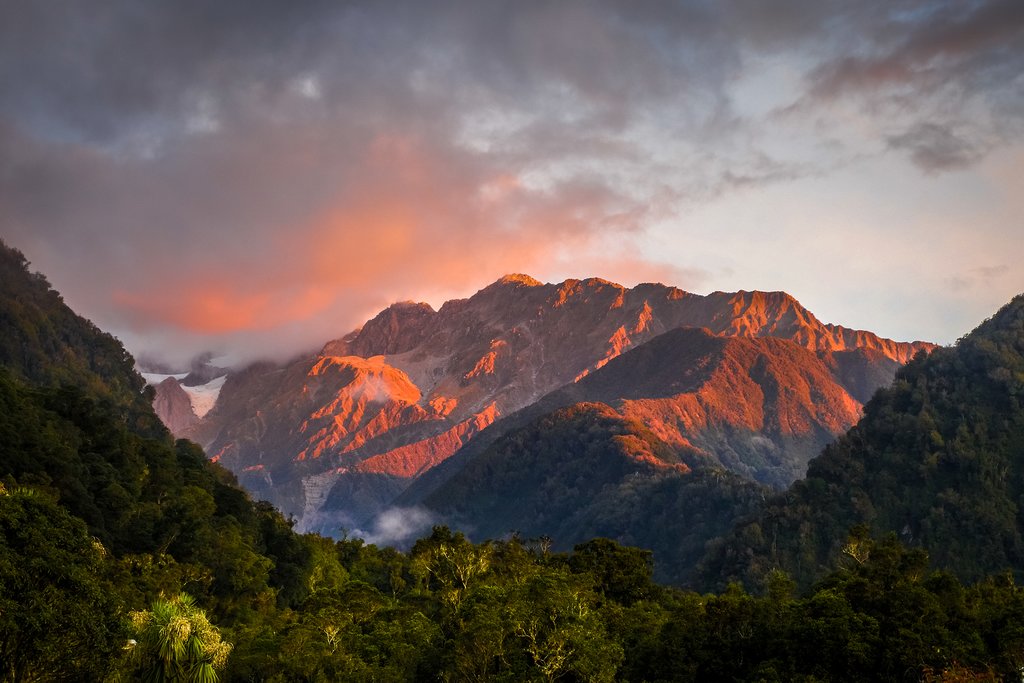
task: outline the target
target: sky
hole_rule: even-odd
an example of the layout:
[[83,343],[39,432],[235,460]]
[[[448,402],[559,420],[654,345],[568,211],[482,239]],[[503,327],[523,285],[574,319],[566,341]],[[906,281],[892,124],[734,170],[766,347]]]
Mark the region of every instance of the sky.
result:
[[898,339],[953,343],[1024,288],[1024,1],[656,0],[380,0],[280,2],[267,0],[108,0],[102,3],[0,0],[0,238],[24,252],[74,309],[122,339],[132,352],[178,361],[208,349],[240,360],[287,357],[343,335],[390,303],[410,299],[433,304],[470,295],[506,273],[523,272],[548,283],[594,275],[625,284],[658,281],[694,291],[787,290],[820,319]]

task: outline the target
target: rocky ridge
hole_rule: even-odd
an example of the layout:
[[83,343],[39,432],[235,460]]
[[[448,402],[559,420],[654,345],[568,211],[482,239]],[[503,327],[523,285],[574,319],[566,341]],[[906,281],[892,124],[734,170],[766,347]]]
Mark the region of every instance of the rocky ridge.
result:
[[[237,473],[244,485],[297,517],[300,528],[336,533],[338,526],[353,524],[387,505],[416,479],[457,452],[492,422],[530,405],[553,391],[592,378],[616,358],[677,327],[704,328],[709,338],[738,338],[757,346],[783,339],[790,343],[782,355],[803,352],[798,363],[818,362],[808,383],[817,387],[824,379],[845,389],[846,396],[825,404],[827,415],[782,414],[780,425],[833,435],[849,426],[878,379],[930,344],[896,342],[865,332],[822,323],[790,296],[781,292],[712,293],[704,297],[660,284],[642,284],[630,289],[596,278],[545,285],[524,275],[503,277],[468,299],[449,301],[435,311],[429,305],[406,302],[390,306],[353,333],[325,344],[321,352],[281,367],[261,363],[229,376],[211,413],[180,434],[198,440],[211,456]],[[617,407],[644,420],[683,409],[654,407],[641,392]],[[689,439],[687,420],[678,420],[667,441]],[[711,384],[701,398],[687,399],[703,405],[713,403]],[[661,361],[655,353],[645,360],[656,368]]]

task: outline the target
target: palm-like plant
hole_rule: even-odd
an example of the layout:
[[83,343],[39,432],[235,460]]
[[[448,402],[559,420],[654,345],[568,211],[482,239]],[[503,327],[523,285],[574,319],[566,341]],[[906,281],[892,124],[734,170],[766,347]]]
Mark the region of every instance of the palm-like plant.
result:
[[194,599],[185,592],[169,599],[159,599],[154,602],[150,611],[132,612],[130,616],[134,638],[128,645],[132,652],[133,670],[144,683],[167,683],[176,682],[199,683],[217,683],[216,670],[223,667],[232,648],[231,644],[221,640],[220,633],[208,620],[204,611],[196,607]]

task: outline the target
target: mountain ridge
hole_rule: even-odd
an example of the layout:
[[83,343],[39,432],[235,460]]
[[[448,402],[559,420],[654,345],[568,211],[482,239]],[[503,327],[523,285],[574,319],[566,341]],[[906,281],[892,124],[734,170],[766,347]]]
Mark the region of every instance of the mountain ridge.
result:
[[[877,379],[905,359],[933,344],[885,340],[872,333],[822,323],[788,294],[752,292],[693,294],[663,284],[644,283],[630,289],[598,277],[546,285],[526,275],[508,275],[467,298],[447,301],[437,311],[425,303],[403,302],[390,305],[353,332],[325,343],[319,352],[284,366],[254,365],[228,378],[212,411],[182,434],[201,443],[210,455],[236,473],[247,486],[293,515],[308,511],[307,497],[339,500],[321,491],[328,480],[373,474],[373,485],[357,497],[367,502],[339,516],[367,515],[392,501],[409,482],[466,447],[483,428],[559,388],[582,381],[622,355],[677,327],[706,328],[713,337],[759,340],[782,338],[807,351],[806,362],[831,366],[818,374],[824,382],[842,366],[861,397],[874,389]],[[397,384],[384,393],[369,390],[352,373],[318,377],[315,367],[373,364],[379,380],[401,377],[403,401],[388,400]],[[832,359],[832,353],[855,354],[860,365]],[[827,429],[833,436],[840,430],[834,424]],[[334,523],[317,529],[331,533]],[[859,402],[845,399],[848,408]]]

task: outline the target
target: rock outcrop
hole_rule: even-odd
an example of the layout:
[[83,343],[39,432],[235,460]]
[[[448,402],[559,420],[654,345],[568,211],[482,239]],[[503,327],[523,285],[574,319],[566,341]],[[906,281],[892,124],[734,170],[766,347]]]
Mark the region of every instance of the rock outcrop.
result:
[[193,409],[191,400],[189,396],[174,377],[168,377],[156,385],[153,406],[155,412],[171,432],[176,435],[184,434],[194,426],[199,420]]

